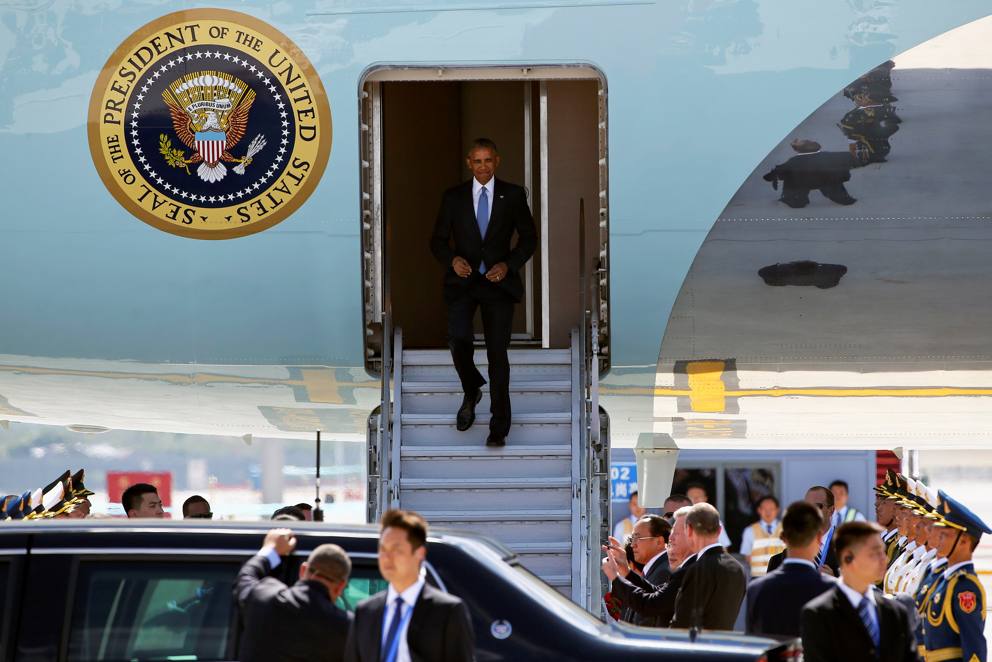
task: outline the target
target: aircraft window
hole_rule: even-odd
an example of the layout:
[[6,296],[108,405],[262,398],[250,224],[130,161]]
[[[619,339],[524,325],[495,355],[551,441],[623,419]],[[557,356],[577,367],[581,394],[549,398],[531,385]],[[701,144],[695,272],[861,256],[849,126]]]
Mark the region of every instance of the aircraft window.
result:
[[69,641],[68,658],[82,662],[99,662],[173,659],[196,660],[229,660],[227,648],[234,616],[231,589],[239,565],[230,563],[168,561],[164,562],[98,562],[81,564]]

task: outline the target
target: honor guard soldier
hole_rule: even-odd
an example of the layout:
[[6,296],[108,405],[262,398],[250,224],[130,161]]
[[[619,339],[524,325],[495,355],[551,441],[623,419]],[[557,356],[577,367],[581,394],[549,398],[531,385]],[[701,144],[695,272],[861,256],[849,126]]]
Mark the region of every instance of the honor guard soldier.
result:
[[972,562],[972,555],[983,533],[992,533],[991,529],[976,515],[959,502],[940,490],[939,513],[942,519],[934,525],[942,529],[939,539],[938,554],[947,558],[948,566],[933,586],[929,597],[923,606],[925,617],[925,658],[928,662],[935,661],[987,662],[987,649],[984,634],[985,608],[985,594]]
[[883,589],[886,594],[896,594],[896,581],[909,563],[920,544],[916,530],[921,519],[916,509],[918,505],[918,498],[916,494],[916,480],[904,476],[904,487],[900,490],[898,502],[902,515],[897,515],[902,536],[901,550],[893,562],[889,565],[884,578]]
[[931,521],[925,518],[932,510],[927,501],[928,487],[918,480],[915,487],[915,498],[911,507],[914,513],[913,539],[917,546],[905,559],[900,569],[892,578],[892,588],[894,594],[911,594],[916,591],[910,589],[910,580],[921,563],[927,563],[934,558],[936,552],[928,546]]
[[885,478],[881,484],[875,486],[876,500],[875,505],[877,522],[887,530],[881,536],[886,546],[887,562],[889,566],[894,558],[893,553],[899,538],[899,531],[895,521],[896,507],[892,496],[897,485],[896,473],[888,468]]
[[914,602],[918,613],[916,638],[919,645],[919,655],[925,659],[925,648],[926,604],[932,596],[936,585],[942,576],[947,564],[947,558],[940,556],[940,537],[944,527],[937,527],[936,523],[942,520],[939,510],[939,496],[938,494],[935,509],[926,517],[931,522],[930,535],[928,539],[929,545],[935,549],[936,557],[924,566],[922,573],[914,594]]
[[934,525],[936,520],[933,516],[939,504],[939,496],[936,488],[926,487],[920,481],[917,486],[923,486],[924,498],[924,503],[919,510],[923,521],[917,526],[923,550],[918,559],[907,568],[897,584],[897,591],[915,596],[923,577],[930,565],[937,557],[937,543],[939,531]]
[[895,474],[896,484],[888,499],[893,502],[895,510],[894,517],[894,523],[898,533],[893,542],[887,549],[888,564],[890,568],[902,553],[909,543],[909,538],[908,534],[909,528],[910,511],[904,506],[904,500],[907,493],[907,478],[901,474]]

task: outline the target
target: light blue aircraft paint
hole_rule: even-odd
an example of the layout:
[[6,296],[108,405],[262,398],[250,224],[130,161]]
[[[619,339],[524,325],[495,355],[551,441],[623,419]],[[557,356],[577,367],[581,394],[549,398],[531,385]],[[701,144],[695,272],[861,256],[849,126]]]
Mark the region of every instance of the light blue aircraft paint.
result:
[[[893,56],[988,13],[987,3],[762,1],[424,2],[217,2],[214,6],[247,14],[286,35],[315,67],[333,117],[333,142],[325,171],[304,205],[276,226],[250,236],[207,242],[166,233],[140,221],[112,196],[96,172],[87,137],[87,108],[96,80],[114,50],[141,27],[171,12],[200,5],[170,2],[24,2],[0,6],[0,151],[4,157],[0,261],[0,418],[15,421],[213,434],[309,437],[316,425],[331,426],[342,439],[364,439],[364,418],[378,402],[378,382],[365,373],[361,230],[360,95],[363,78],[381,66],[485,67],[572,64],[588,66],[603,76],[608,123],[608,201],[612,372],[604,384],[603,403],[613,414],[613,444],[628,445],[660,417],[654,397],[659,349],[682,284],[717,217],[764,158],[804,119],[859,75]],[[705,358],[688,353],[664,357],[662,363]],[[417,170],[418,154],[409,154],[409,169]],[[441,296],[436,289],[423,289],[425,299]]]

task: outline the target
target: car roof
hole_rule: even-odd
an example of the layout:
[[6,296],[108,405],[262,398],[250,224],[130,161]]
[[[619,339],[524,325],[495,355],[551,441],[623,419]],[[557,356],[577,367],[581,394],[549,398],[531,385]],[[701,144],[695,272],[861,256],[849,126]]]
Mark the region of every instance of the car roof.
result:
[[[18,534],[77,533],[166,532],[174,531],[201,535],[262,534],[274,528],[289,528],[302,537],[325,535],[340,537],[351,537],[373,540],[378,538],[380,531],[378,525],[328,522],[282,521],[196,520],[100,518],[37,521],[31,520],[8,521],[0,524],[0,536],[7,534]],[[480,534],[431,528],[427,539],[430,544],[452,545],[469,551],[476,550],[481,546],[505,561],[513,560],[517,555],[501,544]]]

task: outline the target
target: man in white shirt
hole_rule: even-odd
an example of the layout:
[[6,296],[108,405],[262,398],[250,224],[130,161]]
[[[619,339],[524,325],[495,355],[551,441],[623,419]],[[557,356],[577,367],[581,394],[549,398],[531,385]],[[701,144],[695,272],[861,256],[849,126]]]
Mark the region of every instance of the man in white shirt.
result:
[[415,659],[443,662],[470,662],[474,660],[474,635],[467,608],[459,598],[443,592],[426,583],[422,567],[427,551],[427,522],[413,511],[389,510],[382,516],[379,549],[379,568],[382,575],[389,583],[388,589],[368,598],[357,605],[345,652],[345,660],[349,662],[410,662]]
[[805,662],[918,662],[914,635],[907,610],[893,600],[880,594],[873,586],[884,574],[887,561],[885,546],[880,535],[883,529],[875,523],[849,522],[841,525],[835,532],[834,543],[840,566],[840,579],[835,587],[809,602],[803,609],[801,617],[801,632]]

